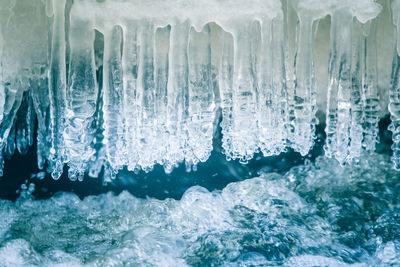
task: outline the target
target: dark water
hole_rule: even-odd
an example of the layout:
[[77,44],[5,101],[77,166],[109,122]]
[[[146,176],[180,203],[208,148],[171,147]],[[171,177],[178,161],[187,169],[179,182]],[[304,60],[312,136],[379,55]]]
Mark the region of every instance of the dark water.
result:
[[0,178],[0,199],[9,199],[14,201],[18,198],[22,185],[35,184],[36,189],[32,194],[38,199],[45,199],[50,197],[55,193],[61,191],[73,192],[81,198],[90,195],[95,195],[111,191],[117,193],[126,190],[138,197],[152,197],[160,199],[171,198],[180,199],[185,191],[192,186],[199,185],[211,190],[222,189],[229,183],[254,177],[258,171],[283,173],[288,171],[291,167],[303,164],[306,159],[313,160],[322,153],[322,147],[324,139],[324,125],[317,126],[317,134],[318,138],[314,147],[307,157],[301,157],[299,153],[290,150],[277,156],[263,158],[261,154],[256,155],[248,164],[241,164],[237,161],[227,161],[221,150],[221,129],[217,129],[214,139],[212,155],[207,162],[198,164],[196,171],[187,172],[184,163],[170,174],[165,174],[163,167],[159,165],[150,173],[141,172],[137,174],[123,170],[119,172],[118,178],[109,183],[104,184],[101,176],[97,179],[86,176],[83,182],[77,181],[71,182],[67,176],[67,167],[64,168],[64,172],[60,179],[55,181],[45,171],[37,169],[36,144],[29,150],[27,155],[21,155],[16,152],[12,158],[5,161],[4,177]]

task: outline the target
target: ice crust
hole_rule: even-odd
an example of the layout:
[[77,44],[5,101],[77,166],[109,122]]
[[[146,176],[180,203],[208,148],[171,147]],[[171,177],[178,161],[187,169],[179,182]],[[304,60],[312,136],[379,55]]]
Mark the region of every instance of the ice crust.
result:
[[[378,132],[378,121],[385,111],[389,99],[382,98],[390,91],[390,110],[393,121],[394,143],[393,147],[395,167],[399,168],[397,113],[398,69],[399,63],[395,52],[391,70],[382,69],[379,59],[388,52],[380,48],[378,37],[382,28],[396,33],[399,19],[399,1],[393,1],[392,6],[383,5],[393,13],[393,21],[381,23],[382,6],[371,0],[343,1],[292,0],[282,3],[278,0],[259,1],[221,0],[206,1],[78,0],[5,0],[0,3],[0,129],[1,163],[4,155],[11,156],[16,149],[23,154],[33,142],[34,119],[38,121],[37,153],[39,168],[46,166],[55,179],[59,178],[66,163],[69,167],[69,177],[73,180],[82,179],[85,173],[97,178],[104,165],[105,179],[110,179],[122,168],[150,171],[156,163],[163,165],[167,173],[183,161],[190,167],[207,160],[212,150],[212,141],[220,109],[222,116],[222,146],[227,158],[246,162],[259,152],[266,156],[278,154],[291,147],[305,156],[314,144],[318,110],[326,114],[327,156],[334,157],[342,164],[357,161],[363,149],[374,150]],[[320,50],[315,49],[319,23],[329,15],[330,22],[324,31],[329,31],[327,65],[319,65]],[[325,71],[326,81],[315,75]],[[387,82],[390,70],[392,75],[390,87]],[[297,37],[291,42],[291,32]]]

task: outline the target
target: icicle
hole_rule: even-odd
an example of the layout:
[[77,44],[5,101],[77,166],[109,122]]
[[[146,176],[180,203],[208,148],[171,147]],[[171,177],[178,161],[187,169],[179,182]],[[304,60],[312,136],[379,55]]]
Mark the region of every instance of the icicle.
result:
[[183,148],[185,147],[186,135],[183,128],[183,125],[187,116],[187,103],[188,77],[188,52],[187,52],[189,36],[189,24],[187,22],[171,24],[169,62],[168,91],[168,112],[167,127],[169,135],[168,136],[168,147],[167,151],[166,162],[164,165],[166,172],[172,172],[173,167],[184,160],[184,155]]
[[139,164],[143,170],[148,171],[152,170],[157,159],[159,159],[159,143],[156,128],[157,128],[156,117],[156,92],[154,76],[154,48],[155,44],[154,39],[155,31],[154,26],[148,22],[144,22],[140,28],[138,34],[138,45],[140,46],[138,74],[137,93],[137,102],[140,109],[138,125],[138,150],[140,155]]
[[332,15],[331,24],[331,49],[329,63],[329,81],[328,98],[326,130],[327,136],[326,149],[326,156],[335,156],[342,165],[348,160],[350,137],[351,109],[351,82],[352,36],[352,15],[344,10],[340,10]]
[[[3,156],[5,155],[7,158],[11,158],[15,151],[15,118],[18,110],[20,106],[22,100],[23,90],[15,90],[15,94],[13,104],[9,111],[4,117],[0,125],[0,165],[1,171],[0,169],[0,174],[4,173],[2,169],[4,166],[4,160]],[[22,88],[22,81],[17,81],[12,85],[18,88]]]
[[233,39],[231,34],[223,32],[221,37],[222,43],[221,59],[220,61],[218,79],[218,83],[220,91],[221,102],[222,116],[222,120],[220,125],[222,129],[222,147],[225,154],[228,160],[233,159],[231,144],[232,137],[233,133],[233,103],[232,99],[233,67],[233,55],[234,51],[233,44]]
[[163,28],[158,28],[156,32],[155,41],[155,59],[154,59],[156,98],[155,100],[156,122],[157,127],[155,129],[157,138],[158,154],[155,159],[159,164],[163,164],[166,160],[167,146],[169,145],[164,141],[168,139],[167,130],[167,118],[168,96],[167,88],[168,82],[169,47],[170,43],[170,26]]
[[294,131],[292,138],[292,147],[304,156],[306,155],[313,145],[315,137],[315,126],[317,122],[315,115],[316,111],[316,92],[314,74],[314,64],[313,45],[318,24],[318,19],[316,22],[312,15],[307,12],[302,12],[298,14],[299,18],[297,32],[294,73],[295,77],[294,96],[294,106],[293,106],[295,118],[293,122]]
[[364,35],[361,23],[354,19],[352,13],[346,9],[340,9],[333,13],[331,23],[331,48],[329,66],[329,77],[328,100],[326,126],[327,139],[325,147],[325,152],[328,157],[334,156],[342,164],[358,159],[361,155],[362,143],[370,150],[374,148],[376,142],[377,136],[379,116],[379,105],[377,93],[376,68],[375,26],[372,27],[369,38]]
[[364,117],[364,135],[363,146],[368,150],[375,150],[375,145],[378,140],[380,112],[380,107],[378,95],[377,68],[377,64],[376,31],[377,23],[373,21],[370,26],[369,35],[364,37],[365,42],[364,63],[364,74],[362,83],[364,99],[363,103]]
[[210,28],[207,24],[201,32],[197,32],[192,28],[190,36],[189,49],[189,82],[188,119],[186,123],[188,138],[185,159],[188,162],[195,165],[199,162],[203,162],[207,160],[211,153],[212,149],[213,126],[214,118],[214,98],[211,77],[211,58],[210,35]]
[[254,71],[254,59],[253,57],[258,36],[252,36],[252,22],[246,21],[243,26],[239,26],[239,29],[234,34],[234,62],[232,95],[233,103],[232,115],[233,119],[233,131],[230,142],[231,142],[230,149],[225,151],[230,158],[237,159],[243,162],[250,160],[258,149],[257,126],[255,114],[256,110],[256,101],[257,85],[253,75]]
[[351,107],[350,140],[350,144],[348,150],[349,155],[347,161],[349,162],[353,161],[357,162],[361,155],[362,147],[363,132],[362,125],[363,120],[362,91],[362,57],[364,42],[364,38],[362,28],[362,24],[353,18],[352,31],[352,51],[351,74],[351,93],[350,97]]
[[[10,109],[5,115],[0,125],[0,147],[2,143],[6,143],[10,130],[10,129],[14,123],[14,120],[21,103],[22,100],[23,90],[15,90],[14,101],[12,101],[12,105]],[[21,85],[21,81],[17,81],[11,86],[16,86],[14,87],[19,88]],[[12,90],[7,90],[10,91]]]
[[61,175],[63,171],[64,157],[64,142],[62,133],[64,129],[65,112],[66,102],[66,75],[65,52],[65,8],[66,0],[53,0],[53,12],[54,14],[52,36],[52,44],[49,75],[50,116],[51,120],[50,132],[51,140],[50,159],[52,163],[52,177],[57,180]]
[[97,82],[99,93],[98,93],[96,109],[93,120],[92,124],[92,128],[96,129],[93,134],[94,135],[93,144],[92,144],[96,151],[94,155],[90,159],[88,165],[88,169],[87,173],[89,177],[98,178],[104,166],[108,165],[107,164],[107,159],[105,151],[105,147],[103,145],[103,141],[104,137],[103,133],[104,129],[102,128],[103,120],[103,113],[102,106],[103,108],[102,86],[102,82],[103,78],[102,73],[102,68],[98,69]]
[[275,154],[277,154],[285,151],[289,137],[288,131],[290,122],[289,119],[289,100],[287,83],[286,64],[287,57],[284,51],[288,49],[285,44],[287,40],[285,28],[284,30],[283,14],[274,18],[272,22],[273,23],[272,27],[273,31],[272,38],[272,50],[274,53],[272,58],[273,62],[273,68],[272,72],[273,78],[273,87],[275,92],[274,96],[276,109],[275,114],[275,128],[276,137],[275,145],[276,143]]
[[11,159],[15,152],[16,148],[16,128],[16,124],[14,123],[10,129],[6,144],[6,146],[4,150],[4,153],[6,157],[7,160]]
[[48,77],[38,77],[37,79],[31,80],[31,87],[30,94],[37,118],[38,123],[37,136],[37,148],[38,168],[43,169],[45,162],[48,157],[49,152],[48,131],[48,118],[49,116],[48,111],[49,107],[48,88]]
[[66,150],[66,156],[69,168],[69,177],[71,180],[82,179],[87,166],[88,161],[95,152],[91,145],[93,138],[93,130],[90,129],[96,107],[96,104],[98,91],[96,82],[94,52],[94,31],[90,21],[71,15],[71,21],[69,42],[70,44],[70,58],[69,75],[67,91],[66,125],[65,124],[64,139]]
[[125,163],[123,156],[124,147],[123,118],[122,114],[123,106],[123,86],[122,73],[121,50],[121,42],[122,32],[120,27],[114,27],[107,30],[104,34],[104,49],[103,82],[103,99],[104,121],[104,137],[103,144],[105,145],[107,158],[108,161],[114,171],[120,170]]
[[137,91],[137,82],[139,58],[139,46],[137,42],[137,24],[131,21],[124,30],[123,43],[122,65],[123,69],[123,94],[124,96],[123,111],[125,118],[125,134],[127,157],[128,162],[127,162],[129,170],[134,170],[140,168],[138,164],[140,153],[137,149],[138,145],[137,133],[138,115],[139,106],[136,99]]
[[25,155],[28,151],[30,145],[32,145],[32,124],[34,124],[34,119],[31,113],[31,101],[29,97],[29,92],[25,92],[21,105],[18,110],[16,122],[15,121],[16,127],[16,138],[15,136],[16,146],[18,151],[21,155]]
[[260,149],[264,156],[269,156],[281,153],[285,148],[287,136],[285,124],[287,126],[287,91],[285,81],[284,51],[283,53],[284,45],[283,18],[279,17],[273,20],[265,19],[262,23],[262,38],[259,65],[257,70],[259,94],[258,95],[258,111],[257,116],[259,131]]
[[28,98],[28,108],[26,117],[26,121],[27,137],[27,142],[29,146],[33,146],[34,140],[34,135],[36,120],[36,115],[34,110],[33,103],[33,102],[29,95]]
[[[297,13],[298,23],[294,60],[294,85],[291,91],[287,90],[286,48],[292,45],[287,39],[282,6],[279,0],[248,0],[245,5],[239,1],[157,1],[149,5],[139,1],[124,1],[120,2],[88,0],[40,0],[24,1],[5,0],[0,9],[0,149],[5,149],[9,157],[14,149],[12,131],[18,109],[16,129],[16,147],[23,154],[32,142],[32,111],[28,103],[32,102],[38,119],[38,166],[43,169],[46,159],[54,179],[61,176],[64,163],[68,163],[70,179],[82,179],[85,172],[96,177],[104,165],[107,181],[115,177],[117,171],[126,166],[130,171],[151,170],[155,164],[162,164],[168,173],[184,159],[189,168],[207,159],[212,151],[212,142],[216,110],[222,110],[222,148],[228,159],[237,159],[246,163],[259,150],[266,156],[278,154],[290,146],[303,155],[307,154],[314,143],[317,105],[317,88],[319,97],[325,94],[326,86],[317,87],[314,77],[314,54],[319,53],[320,43],[314,52],[314,40],[319,20],[328,15],[332,15],[327,122],[327,136],[326,155],[335,157],[342,163],[354,160],[360,155],[363,146],[369,150],[373,149],[377,139],[379,111],[377,72],[376,22],[372,21],[380,11],[380,6],[372,0],[338,1],[288,0]],[[390,95],[394,144],[394,161],[400,162],[400,123],[396,122],[400,108],[398,93],[398,61],[396,52],[393,75],[393,87]],[[95,65],[94,46],[102,43],[95,40],[94,29],[103,32],[105,37],[104,56],[97,56]],[[393,5],[395,25],[399,24],[400,0],[394,0]],[[371,28],[369,36],[363,36],[362,26],[370,22]],[[25,99],[20,108],[22,93],[29,88],[30,99]],[[23,36],[27,37],[29,46],[19,40]],[[96,71],[102,81],[96,82]],[[10,11],[16,12],[17,16],[9,16]],[[17,12],[29,12],[35,10],[23,16]],[[49,47],[48,35],[53,39]],[[22,51],[13,51],[13,45]],[[64,13],[71,8],[70,16]],[[65,28],[69,34],[65,40]],[[323,100],[317,107],[325,105]],[[66,67],[69,72],[66,80]]]

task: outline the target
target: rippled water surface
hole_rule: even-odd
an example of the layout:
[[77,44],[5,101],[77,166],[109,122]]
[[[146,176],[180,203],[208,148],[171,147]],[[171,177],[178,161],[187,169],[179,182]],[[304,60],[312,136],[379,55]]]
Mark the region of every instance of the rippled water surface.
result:
[[370,154],[364,156],[358,166],[341,168],[335,161],[320,157],[315,163],[293,168],[284,175],[259,173],[259,177],[229,184],[221,191],[210,192],[201,187],[193,187],[187,190],[181,200],[139,199],[126,192],[116,196],[111,193],[87,197],[83,200],[70,193],[58,194],[47,200],[33,200],[26,194],[14,203],[6,200],[0,200],[0,266],[150,266],[348,266],[389,266],[400,265],[400,175],[391,169],[390,159],[384,155]]

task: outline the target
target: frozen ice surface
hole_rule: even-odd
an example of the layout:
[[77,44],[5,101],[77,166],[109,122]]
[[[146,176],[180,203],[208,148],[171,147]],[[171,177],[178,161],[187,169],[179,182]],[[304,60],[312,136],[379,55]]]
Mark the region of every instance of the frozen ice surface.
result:
[[315,143],[315,127],[319,120],[326,122],[326,155],[337,159],[342,165],[357,162],[363,150],[374,150],[377,140],[379,119],[389,110],[392,117],[394,164],[399,169],[399,69],[398,52],[399,2],[360,0],[355,1],[335,0],[326,1],[304,0],[281,1],[277,0],[153,0],[149,1],[137,0],[3,0],[0,6],[0,170],[5,156],[11,156],[16,149],[23,154],[33,142],[35,119],[38,123],[37,148],[38,166],[52,173],[57,180],[67,164],[70,180],[82,180],[85,173],[96,178],[103,168],[106,180],[112,179],[120,169],[151,171],[159,163],[169,172],[184,161],[189,168],[208,159],[213,148],[212,141],[218,119],[217,114],[222,114],[222,149],[227,158],[247,162],[259,151],[265,156],[276,155],[290,148],[306,156]]
[[89,196],[82,200],[70,193],[60,193],[47,200],[33,200],[27,195],[14,202],[0,200],[0,261],[2,266],[116,266],[129,265],[152,266],[394,266],[399,263],[400,249],[399,199],[400,194],[399,173],[392,169],[389,156],[362,152],[358,166],[340,167],[337,161],[323,157],[318,158],[315,163],[295,167],[284,175],[260,173],[258,177],[227,185],[223,190],[211,192],[199,186],[189,188],[180,200],[139,199],[125,192],[117,196],[110,193],[97,196]]

